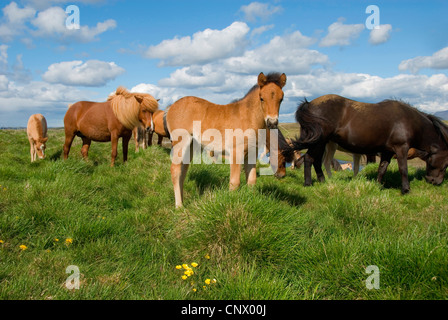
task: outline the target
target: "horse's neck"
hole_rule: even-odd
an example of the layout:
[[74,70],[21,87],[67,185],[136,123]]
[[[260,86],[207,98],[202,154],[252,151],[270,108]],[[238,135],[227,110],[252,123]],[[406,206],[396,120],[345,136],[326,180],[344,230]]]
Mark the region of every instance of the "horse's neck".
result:
[[238,107],[240,111],[240,114],[246,116],[246,120],[251,122],[250,123],[257,128],[253,129],[262,129],[266,128],[263,111],[261,105],[259,95],[259,90],[258,88],[250,92],[246,97],[239,101],[235,103]]
[[430,151],[431,144],[432,145],[438,145],[440,148],[445,149],[447,148],[447,145],[443,139],[443,138],[436,128],[434,124],[430,121],[430,123],[425,125],[423,128],[423,132],[422,136],[420,140],[420,146],[417,148],[420,150],[424,150],[428,152]]

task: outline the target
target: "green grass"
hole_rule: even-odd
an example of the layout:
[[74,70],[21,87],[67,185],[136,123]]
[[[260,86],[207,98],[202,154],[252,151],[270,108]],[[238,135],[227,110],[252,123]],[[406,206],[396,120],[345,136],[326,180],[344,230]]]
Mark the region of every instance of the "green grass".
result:
[[[289,299],[446,299],[448,295],[448,181],[437,188],[424,182],[422,168],[410,167],[411,193],[405,196],[400,194],[400,178],[396,163],[392,163],[382,186],[376,183],[377,164],[368,165],[355,179],[349,171],[334,173],[333,179],[304,188],[303,170],[288,170],[286,179],[278,180],[271,176],[260,176],[254,189],[244,184],[235,192],[228,191],[229,167],[225,165],[191,165],[185,184],[185,208],[175,209],[170,173],[169,149],[155,146],[136,154],[131,143],[128,163],[123,164],[120,155],[115,168],[110,168],[110,144],[92,143],[89,162],[82,161],[80,153],[80,139],[76,139],[68,161],[61,161],[63,130],[51,129],[46,159],[31,164],[25,130],[0,130],[0,240],[0,299]],[[80,273],[80,290],[68,290],[65,285],[68,275],[65,271],[69,265],[78,266]],[[380,289],[366,289],[366,268],[374,264],[380,269]],[[199,263],[192,278],[181,280],[182,271],[175,269],[177,265]],[[217,279],[217,284],[205,285],[204,279]],[[72,243],[65,243],[65,239],[73,239]]]

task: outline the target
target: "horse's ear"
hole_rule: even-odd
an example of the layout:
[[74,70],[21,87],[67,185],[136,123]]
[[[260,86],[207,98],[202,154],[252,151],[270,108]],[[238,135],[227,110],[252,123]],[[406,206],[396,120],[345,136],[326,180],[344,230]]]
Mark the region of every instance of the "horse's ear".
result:
[[285,73],[283,73],[280,77],[280,87],[283,88],[286,84],[286,82],[287,78]]
[[136,95],[134,96],[138,103],[141,104],[143,102],[143,98],[140,96]]
[[160,99],[155,99],[158,101],[156,102],[160,101]]
[[46,143],[48,141],[48,137],[43,138],[41,139],[41,143]]
[[260,88],[267,84],[267,77],[262,73],[264,72],[261,72],[258,77],[258,85]]

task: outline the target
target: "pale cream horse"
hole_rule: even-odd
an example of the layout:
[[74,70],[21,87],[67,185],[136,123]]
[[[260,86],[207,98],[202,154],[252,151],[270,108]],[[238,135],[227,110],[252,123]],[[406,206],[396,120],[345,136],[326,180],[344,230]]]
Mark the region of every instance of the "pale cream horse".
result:
[[[266,76],[261,72],[258,77],[258,83],[241,99],[227,105],[218,105],[197,97],[184,97],[170,106],[166,113],[165,123],[173,145],[172,156],[171,173],[175,196],[176,207],[183,206],[183,185],[191,159],[194,142],[199,142],[202,147],[213,148],[213,154],[222,160],[222,155],[226,156],[230,163],[230,190],[238,189],[240,182],[241,165],[244,164],[247,184],[253,186],[256,182],[256,159],[257,149],[253,155],[253,145],[258,143],[259,137],[271,136],[275,131],[259,131],[265,129],[277,129],[279,109],[284,96],[282,89],[286,83],[286,74],[272,73]],[[191,138],[195,133],[195,127],[199,136]],[[267,139],[266,144],[270,147],[269,143],[273,139]],[[175,161],[174,158],[180,159]]]
[[29,117],[27,128],[27,134],[30,145],[30,149],[31,161],[32,162],[36,161],[36,156],[40,159],[45,159],[45,154],[46,142],[48,141],[47,132],[47,123],[45,117],[41,114],[35,114]]

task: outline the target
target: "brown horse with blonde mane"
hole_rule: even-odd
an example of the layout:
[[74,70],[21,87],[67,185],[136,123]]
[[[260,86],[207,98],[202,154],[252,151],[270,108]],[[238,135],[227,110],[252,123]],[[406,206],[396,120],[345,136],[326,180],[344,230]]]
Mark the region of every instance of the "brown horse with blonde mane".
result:
[[[176,207],[183,206],[183,185],[192,156],[191,149],[194,149],[194,141],[198,142],[202,146],[212,147],[214,156],[230,158],[230,190],[238,189],[240,182],[241,165],[244,164],[247,184],[253,186],[256,182],[256,159],[248,161],[253,154],[253,146],[258,143],[261,129],[273,129],[277,129],[279,109],[284,96],[282,89],[286,83],[286,74],[272,73],[266,76],[261,72],[258,77],[258,83],[241,99],[226,105],[218,105],[197,97],[184,97],[171,105],[164,116],[167,130],[173,145],[172,156],[171,173],[175,196]],[[194,136],[196,127],[201,132],[195,132],[200,138]],[[272,133],[267,130],[265,137]],[[275,151],[271,149],[271,156]]]
[[71,145],[75,136],[81,137],[83,144],[81,151],[83,157],[87,159],[91,141],[104,142],[112,142],[111,166],[114,166],[117,153],[118,140],[122,137],[123,151],[123,162],[127,161],[128,145],[133,129],[142,123],[146,130],[150,130],[152,121],[152,115],[158,108],[158,103],[156,99],[149,94],[139,93],[132,93],[128,91],[123,87],[119,87],[114,94],[110,95],[106,102],[95,102],[83,101],[77,102],[70,106],[64,118],[65,134],[64,155],[64,159],[68,158]]

